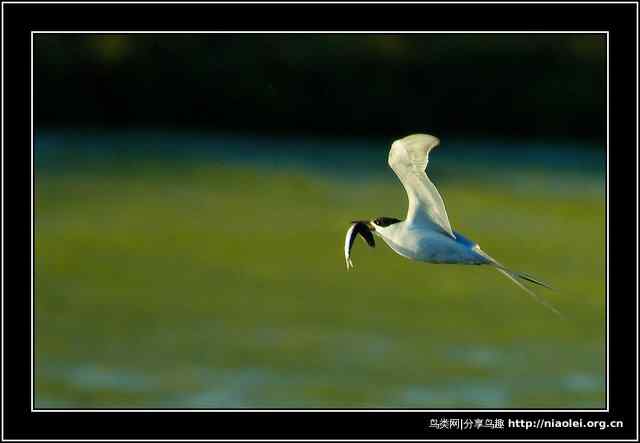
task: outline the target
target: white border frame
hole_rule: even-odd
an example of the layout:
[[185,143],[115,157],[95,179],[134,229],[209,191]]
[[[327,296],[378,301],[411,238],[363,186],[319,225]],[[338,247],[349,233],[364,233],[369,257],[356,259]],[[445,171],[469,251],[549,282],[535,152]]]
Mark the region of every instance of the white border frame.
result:
[[[34,353],[35,341],[33,324],[35,312],[33,267],[34,258],[32,253],[31,262],[32,281],[31,286],[31,304],[32,308],[31,329],[31,412],[135,412],[139,411],[168,412],[309,412],[460,412],[473,412],[477,413],[496,412],[609,412],[609,314],[608,310],[609,302],[609,275],[608,271],[609,237],[607,228],[606,236],[606,301],[605,305],[606,315],[606,366],[605,370],[606,382],[606,409],[600,409],[589,408],[585,409],[415,409],[411,408],[397,409],[282,409],[275,408],[247,409],[97,409],[39,409],[34,406]],[[117,35],[140,34],[549,34],[598,34],[605,35],[606,40],[607,90],[607,163],[606,167],[607,193],[605,202],[607,227],[609,215],[608,207],[609,175],[609,136],[608,132],[609,118],[608,102],[609,98],[609,31],[449,31],[289,31],[285,32],[281,31],[31,31],[31,177],[33,186],[34,171],[33,116],[33,48],[34,36],[38,34],[102,34]],[[31,198],[32,221],[31,225],[32,247],[33,252],[33,203],[34,189],[31,190]]]
[[[225,412],[406,412],[469,412],[473,413],[496,412],[564,412],[609,412],[609,270],[608,266],[609,252],[609,209],[608,205],[609,185],[609,31],[437,31],[363,31],[359,32],[347,31],[253,31],[239,32],[227,31],[221,32],[207,31],[31,31],[31,152],[32,156],[31,169],[31,252],[31,301],[32,305],[31,328],[31,412],[208,412],[212,411]],[[33,185],[33,44],[34,33],[100,33],[123,34],[152,33],[219,33],[223,34],[242,33],[307,33],[312,34],[361,33],[365,34],[388,33],[441,33],[512,33],[516,34],[525,33],[602,33],[607,35],[607,99],[606,108],[607,118],[606,155],[607,159],[606,250],[607,259],[606,272],[606,359],[606,409],[450,409],[304,409],[117,409],[62,409],[46,410],[34,408],[34,343],[33,324],[34,306],[33,276],[34,266],[33,247],[34,243],[33,208],[34,191]],[[595,2],[577,1],[533,1],[515,2],[481,1],[477,2],[461,1],[442,1],[354,2],[312,1],[303,3],[316,4],[369,4],[373,3],[420,4],[512,4],[516,3],[527,4],[634,4],[636,8],[636,41],[638,37],[638,3],[630,1]],[[4,4],[70,4],[74,3],[85,4],[89,3],[104,4],[152,4],[160,3],[175,4],[179,3],[192,4],[299,4],[303,2],[266,1],[262,2],[246,1],[196,2],[192,1],[182,2],[171,1],[163,2],[118,1],[76,2],[63,1],[41,2],[10,1],[2,3],[2,26],[4,30]],[[4,117],[2,123],[2,151],[1,155],[3,172],[2,201],[2,240],[4,245]],[[636,126],[636,230],[638,226],[638,162],[638,126]],[[2,94],[4,98],[4,31],[2,35]],[[2,386],[4,389],[4,328],[2,328]],[[400,440],[384,439],[382,440],[352,440],[356,441],[423,441],[420,439],[408,439]],[[4,266],[2,272],[2,310],[4,314]],[[636,52],[636,85],[638,78],[638,56]],[[636,295],[638,292],[638,271],[636,267]],[[247,439],[242,441],[273,441],[261,439]],[[638,115],[638,94],[636,94],[636,115]],[[180,440],[145,440],[139,441],[182,441]],[[636,336],[638,336],[638,319],[636,315]],[[5,115],[4,100],[2,100],[2,115]],[[306,441],[331,441],[333,440],[311,439]],[[638,362],[636,353],[636,377],[638,374]],[[568,440],[566,441],[603,441],[602,440]],[[638,407],[638,395],[636,391],[636,411]],[[91,441],[112,441],[104,438]],[[638,243],[636,243],[636,260],[638,256]],[[2,427],[4,430],[4,414],[2,414]],[[473,438],[459,441],[478,441]],[[1,257],[4,263],[4,247]],[[4,395],[1,403],[4,410]],[[636,423],[636,436],[639,429]],[[203,441],[190,439],[185,441]]]

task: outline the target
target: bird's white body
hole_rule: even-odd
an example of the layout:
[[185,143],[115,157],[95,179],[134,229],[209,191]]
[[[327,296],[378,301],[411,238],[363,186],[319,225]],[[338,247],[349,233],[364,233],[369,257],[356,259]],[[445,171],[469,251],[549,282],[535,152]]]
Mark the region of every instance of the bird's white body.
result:
[[426,229],[418,224],[412,224],[405,222],[400,222],[386,227],[376,227],[375,234],[381,238],[390,248],[403,257],[414,260],[437,264],[462,264],[477,265],[486,264],[490,261],[480,253],[479,246],[458,234],[456,239],[436,231]]
[[413,134],[393,142],[388,157],[388,163],[402,183],[408,198],[408,209],[406,219],[402,221],[388,217],[383,217],[367,222],[354,222],[348,231],[345,241],[345,258],[348,269],[353,266],[350,256],[351,247],[355,238],[360,233],[373,248],[375,244],[368,229],[372,231],[398,254],[409,259],[436,264],[488,265],[495,268],[532,296],[556,313],[558,311],[522,284],[520,279],[546,287],[550,286],[527,274],[509,270],[485,253],[477,244],[459,233],[452,230],[443,200],[435,186],[426,174],[430,151],[439,144],[439,138],[426,134]]

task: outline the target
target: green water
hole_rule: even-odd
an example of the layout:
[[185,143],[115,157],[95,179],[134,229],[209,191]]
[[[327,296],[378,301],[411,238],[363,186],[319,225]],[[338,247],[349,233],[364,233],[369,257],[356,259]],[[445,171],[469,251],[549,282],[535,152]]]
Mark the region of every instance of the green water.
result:
[[346,272],[342,247],[349,220],[385,216],[403,217],[406,207],[405,193],[386,163],[386,145],[376,146],[358,171],[351,171],[363,149],[350,140],[333,149],[277,150],[272,141],[251,140],[252,156],[217,137],[195,143],[218,148],[197,152],[175,138],[161,152],[151,144],[141,151],[126,149],[133,140],[37,138],[35,220],[36,349],[35,407],[191,408],[276,407],[377,408],[600,408],[605,406],[605,258],[604,175],[598,159],[587,151],[558,151],[557,157],[479,155],[472,144],[463,152],[440,147],[431,157],[432,176],[444,197],[452,225],[501,262],[552,283],[558,290],[542,292],[567,318],[559,319],[494,270],[471,266],[429,265],[402,259],[380,242],[374,250],[358,240],[353,250],[354,270]]

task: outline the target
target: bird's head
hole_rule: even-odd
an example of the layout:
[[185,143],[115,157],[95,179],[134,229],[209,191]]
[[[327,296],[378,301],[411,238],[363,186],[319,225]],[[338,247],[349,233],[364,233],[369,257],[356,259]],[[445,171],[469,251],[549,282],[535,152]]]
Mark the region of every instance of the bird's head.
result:
[[386,231],[389,227],[402,221],[398,219],[391,217],[379,217],[368,222],[368,227],[373,231],[379,234]]
[[374,230],[377,228],[385,228],[401,221],[400,219],[389,217],[379,217],[375,219],[370,221],[369,223],[373,229]]

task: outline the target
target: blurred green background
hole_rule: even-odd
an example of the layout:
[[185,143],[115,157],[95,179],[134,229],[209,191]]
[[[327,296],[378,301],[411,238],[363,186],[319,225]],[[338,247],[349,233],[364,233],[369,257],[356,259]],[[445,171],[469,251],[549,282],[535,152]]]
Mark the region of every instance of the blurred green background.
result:
[[[36,34],[35,39],[35,232],[36,408],[263,408],[280,407],[379,408],[601,408],[605,406],[605,40],[598,35],[502,34],[340,35],[72,35]],[[381,242],[371,250],[359,239],[353,248],[354,271],[346,272],[342,247],[350,220],[382,216],[405,217],[406,194],[385,161],[391,141],[414,132],[432,133],[443,141],[431,157],[428,173],[443,195],[453,228],[473,239],[499,261],[552,283],[558,291],[543,293],[568,318],[560,320],[493,269],[416,263],[396,255]]]

